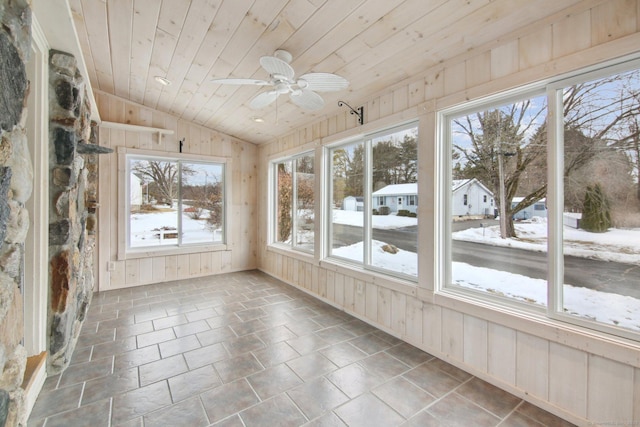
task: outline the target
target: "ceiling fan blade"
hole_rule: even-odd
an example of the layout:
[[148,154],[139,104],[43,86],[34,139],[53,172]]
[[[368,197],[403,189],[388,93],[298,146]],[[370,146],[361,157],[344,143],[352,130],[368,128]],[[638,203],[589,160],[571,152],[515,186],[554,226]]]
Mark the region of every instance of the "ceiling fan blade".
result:
[[254,109],[259,109],[264,107],[272,103],[276,100],[279,95],[278,91],[269,91],[258,94],[251,102],[250,107]]
[[[321,92],[339,91],[347,88],[349,84],[348,80],[338,75],[330,73],[309,73],[299,77],[298,83],[301,88]],[[302,82],[306,82],[308,84],[305,88]]]
[[270,83],[263,80],[252,79],[244,78],[221,78],[219,79],[211,79],[210,82],[217,84],[245,85],[244,84],[264,86],[265,85],[269,85]]
[[306,89],[301,89],[303,90],[295,91],[290,93],[290,97],[293,103],[303,108],[311,110],[317,110],[322,109],[325,103],[322,97],[316,93],[310,90]]
[[279,75],[283,76],[287,79],[291,80],[294,76],[294,71],[292,67],[286,62],[278,58],[271,56],[262,56],[260,59],[260,63],[263,68],[271,75]]

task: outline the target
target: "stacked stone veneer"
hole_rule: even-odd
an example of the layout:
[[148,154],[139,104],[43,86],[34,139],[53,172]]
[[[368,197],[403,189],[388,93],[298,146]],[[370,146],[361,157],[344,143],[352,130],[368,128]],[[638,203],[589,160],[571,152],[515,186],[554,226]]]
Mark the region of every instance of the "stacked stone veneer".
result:
[[28,87],[25,65],[29,58],[31,39],[31,15],[27,0],[0,1],[0,426],[14,426],[25,422],[24,392],[20,387],[23,379],[27,353],[21,343],[24,332],[23,306],[22,302],[24,246],[30,217],[24,203],[32,196],[33,176],[25,128]]
[[49,65],[50,105],[50,187],[49,191],[51,204],[49,232],[50,280],[49,347],[48,374],[56,373],[65,368],[68,364],[92,295],[94,282],[93,272],[95,240],[95,203],[97,191],[97,153],[99,148],[94,143],[90,119],[90,108],[83,78],[78,71],[76,60],[72,55],[57,51],[51,51]]

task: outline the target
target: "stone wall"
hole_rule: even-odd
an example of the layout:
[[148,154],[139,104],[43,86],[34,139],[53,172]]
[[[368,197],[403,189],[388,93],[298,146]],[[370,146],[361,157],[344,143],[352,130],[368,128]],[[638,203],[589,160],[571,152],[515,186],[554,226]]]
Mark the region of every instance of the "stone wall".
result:
[[24,328],[22,301],[24,247],[29,221],[29,214],[25,207],[25,203],[31,195],[33,186],[33,175],[25,128],[28,87],[25,65],[29,58],[31,39],[31,14],[27,0],[0,1],[0,192],[0,426],[24,424],[25,413],[24,394],[21,388],[26,361],[26,351],[21,344]]
[[49,229],[50,281],[49,346],[48,375],[60,372],[68,365],[93,292],[94,278],[93,274],[95,239],[95,212],[97,188],[97,155],[99,151],[90,122],[90,109],[84,81],[78,70],[76,60],[73,56],[63,52],[51,51],[49,65],[50,98],[49,102],[50,124],[50,146],[49,161],[51,174],[49,191],[51,204]]

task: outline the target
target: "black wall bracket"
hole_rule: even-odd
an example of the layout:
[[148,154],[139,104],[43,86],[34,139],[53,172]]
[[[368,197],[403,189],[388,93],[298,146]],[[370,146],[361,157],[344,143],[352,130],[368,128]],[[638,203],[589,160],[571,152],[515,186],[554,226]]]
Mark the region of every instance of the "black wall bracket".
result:
[[341,101],[338,101],[338,105],[339,107],[346,106],[350,109],[350,114],[355,115],[358,117],[358,123],[361,125],[365,124],[364,123],[364,106],[358,107],[360,108],[355,109],[345,102]]
[[181,138],[183,139],[179,140],[179,152],[182,153],[184,142],[185,144],[185,138]]

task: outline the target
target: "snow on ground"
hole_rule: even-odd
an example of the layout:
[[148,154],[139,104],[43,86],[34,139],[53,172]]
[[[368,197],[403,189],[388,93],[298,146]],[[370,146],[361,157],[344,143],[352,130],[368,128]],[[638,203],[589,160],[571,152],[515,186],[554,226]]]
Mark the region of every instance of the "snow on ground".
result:
[[[163,227],[177,227],[177,210],[167,210],[167,211],[144,213],[136,213],[131,215],[130,225],[131,243],[131,247],[137,247],[161,245],[177,245],[177,238],[169,238],[165,239],[161,242],[158,236],[160,232],[153,229],[159,229]],[[185,213],[182,214],[182,225],[183,233],[182,238],[184,243],[208,243],[217,241],[221,241],[221,229],[214,232],[208,228],[206,221],[207,213],[205,212],[201,220],[195,220]]]
[[[564,309],[566,313],[595,321],[640,331],[640,299],[564,284]],[[453,268],[456,284],[483,292],[500,295],[540,306],[546,306],[547,296],[547,284],[545,280],[531,278],[521,275],[455,262]],[[576,256],[635,264],[640,264],[640,229],[625,230],[611,229],[605,233],[593,233],[564,227],[565,253]],[[500,239],[499,234],[499,225],[486,228],[475,228],[453,233],[453,239],[471,241],[500,246],[512,247],[537,251],[546,251],[547,219],[535,218],[534,219],[517,223],[516,228],[519,237],[515,239]],[[374,266],[415,276],[417,272],[417,254],[401,250],[395,255],[380,250],[385,242],[373,241],[374,247],[372,257]],[[364,245],[360,242],[349,246],[333,249],[332,254],[344,258],[362,262]],[[363,225],[355,219],[363,217],[362,212],[334,211],[334,222],[352,225]],[[391,229],[401,227],[395,220],[416,219],[391,216],[374,216],[374,227],[377,218],[384,218],[383,226]]]
[[[382,248],[386,243],[375,240],[372,240],[372,262],[373,266],[414,276],[417,276],[417,254],[399,249],[396,254],[385,252]],[[336,248],[332,250],[332,255],[356,261],[362,262],[364,249],[363,242],[359,242],[352,245]]]
[[[393,229],[417,225],[417,218],[405,217],[399,217],[395,215],[372,215],[373,225],[372,223],[373,228],[380,229]],[[364,216],[364,212],[337,210],[332,210],[333,218],[333,223],[363,227]]]
[[[610,229],[605,233],[593,233],[565,226],[563,230],[564,238],[564,254],[578,257],[640,265],[640,229]],[[547,252],[547,222],[546,218],[535,217],[530,220],[515,223],[517,239],[501,239],[499,225],[484,228],[473,228],[453,233],[452,239],[482,243],[495,246],[511,247],[542,252]]]
[[[640,332],[640,300],[632,297],[604,292],[564,284],[564,309],[565,313],[602,323],[624,327]],[[547,284],[546,280],[530,278],[522,275],[480,267],[473,266],[463,263],[454,262],[453,267],[456,284],[480,291],[507,297],[541,306],[546,306],[547,292]]]

